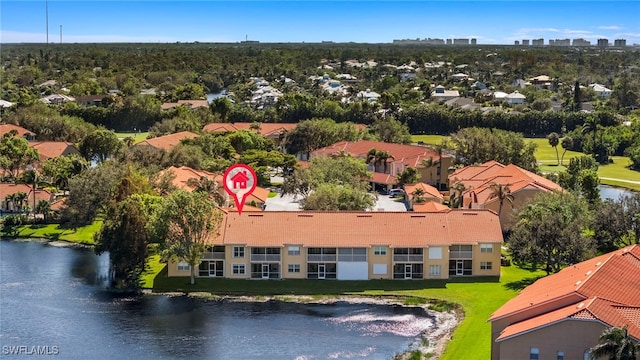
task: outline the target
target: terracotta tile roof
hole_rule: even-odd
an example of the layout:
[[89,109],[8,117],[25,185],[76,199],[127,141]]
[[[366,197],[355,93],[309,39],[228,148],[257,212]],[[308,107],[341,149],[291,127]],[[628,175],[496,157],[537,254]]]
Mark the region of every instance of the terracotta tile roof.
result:
[[451,209],[447,206],[437,202],[432,201],[428,201],[425,203],[420,204],[414,203],[413,206],[413,212],[446,212]]
[[541,305],[556,302],[564,305],[581,301],[590,297],[597,297],[621,304],[632,306],[640,306],[640,245],[632,245],[622,249],[567,267],[555,274],[540,279],[520,292],[518,296],[510,300],[492,314],[489,320],[491,321],[506,317]]
[[[34,198],[34,193],[31,185],[25,184],[0,183],[0,201],[4,201],[7,196],[13,194],[20,192],[27,194],[27,202],[29,206],[33,206]],[[36,205],[40,200],[44,200],[50,203],[53,199],[53,194],[49,190],[43,189],[35,189],[35,199]]]
[[239,215],[234,212],[228,213],[221,231],[224,244],[245,244],[249,246],[282,246],[287,243],[300,243],[308,247],[328,246],[333,247],[367,247],[377,244],[387,244],[392,247],[426,247],[430,245],[447,246],[453,244],[474,244],[478,242],[502,243],[503,239],[498,217],[494,212],[483,210],[466,211],[452,210],[446,212],[417,214],[404,212],[297,212],[285,211],[263,212],[259,214]]
[[80,154],[79,150],[75,146],[73,143],[67,142],[58,142],[47,141],[43,142],[30,142],[29,146],[37,150],[38,150],[40,159],[42,161],[46,160],[46,159],[58,157],[64,155],[76,154]]
[[449,176],[451,185],[459,183],[463,184],[466,189],[463,193],[468,198],[473,193],[477,199],[477,203],[482,205],[492,201],[499,201],[495,198],[491,198],[492,193],[491,184],[496,183],[509,186],[511,194],[524,189],[535,189],[543,191],[564,191],[559,185],[543,177],[512,164],[505,166],[494,161],[491,161],[478,166],[469,166],[458,170]]
[[575,320],[600,321],[610,326],[620,326],[627,325],[629,334],[639,340],[640,338],[640,307],[636,306],[627,306],[623,305],[596,297],[592,297],[581,302],[557,309],[532,318],[509,325],[504,329],[496,340],[498,342],[533,330],[551,325],[558,322]]
[[179,144],[182,139],[189,138],[194,138],[198,136],[196,133],[185,131],[149,139],[138,143],[134,146],[146,145],[165,150],[170,151],[174,147]]
[[433,197],[438,199],[443,200],[443,195],[434,187],[428,184],[421,182],[415,184],[408,184],[403,187],[406,193],[411,199],[411,195],[418,187],[424,191],[424,197]]
[[217,181],[220,187],[222,187],[222,176],[214,173],[203,170],[196,170],[187,166],[177,167],[172,166],[160,172],[163,174],[169,172],[175,175],[174,179],[172,180],[172,184],[177,187],[185,190],[192,191],[196,188],[188,184],[190,179],[195,179],[197,180],[204,176],[208,178],[213,181]]
[[[342,141],[324,148],[319,149],[312,152],[310,156],[328,156],[342,152],[350,154],[354,157],[366,159],[368,152],[373,149],[387,152],[394,157],[387,160],[389,162],[398,162],[404,164],[405,166],[422,167],[421,162],[430,158],[434,161],[438,161],[440,157],[437,151],[431,147],[390,143],[365,140],[361,140],[356,142],[350,142]],[[447,154],[443,154],[443,157],[451,157]]]
[[17,132],[17,136],[21,137],[25,137],[25,135],[34,136],[36,134],[22,127],[16,125],[10,124],[0,124],[0,137],[9,132],[12,130],[16,130]]
[[[261,212],[264,211],[260,208],[245,204],[243,207],[242,212]],[[224,208],[220,208],[227,213],[232,212],[236,212],[239,210],[235,207],[226,207]]]
[[[243,130],[251,131],[254,129],[251,128],[253,123],[249,122],[238,122],[234,123],[210,123],[204,126],[203,131],[214,132],[221,132]],[[297,123],[260,123],[260,134],[266,136],[279,135],[287,131],[293,130],[297,125]]]
[[372,173],[371,181],[374,183],[380,184],[393,185],[397,183],[397,179],[396,176],[393,176],[389,174],[376,172]]
[[210,106],[207,100],[180,100],[176,103],[164,103],[161,105],[161,109],[164,110],[175,108],[175,107],[185,105],[192,109],[194,109],[202,107],[206,107]]

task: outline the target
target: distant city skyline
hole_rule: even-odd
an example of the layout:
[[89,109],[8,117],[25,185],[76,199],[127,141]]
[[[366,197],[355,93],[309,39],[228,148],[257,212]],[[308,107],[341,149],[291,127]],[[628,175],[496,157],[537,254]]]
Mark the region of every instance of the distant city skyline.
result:
[[48,7],[48,38],[50,43],[59,43],[62,25],[62,42],[67,43],[138,42],[155,43],[192,42],[240,42],[246,39],[264,42],[323,42],[389,43],[399,39],[433,38],[448,39],[460,38],[477,39],[477,45],[494,44],[513,45],[515,41],[539,39],[549,40],[582,38],[596,45],[599,38],[606,38],[612,45],[616,39],[626,39],[626,45],[640,44],[640,1],[490,1],[486,0],[466,1],[383,1],[294,1],[242,1],[101,1],[94,0],[74,1],[44,0],[22,1],[4,1],[0,2],[0,43],[46,43],[46,8]]

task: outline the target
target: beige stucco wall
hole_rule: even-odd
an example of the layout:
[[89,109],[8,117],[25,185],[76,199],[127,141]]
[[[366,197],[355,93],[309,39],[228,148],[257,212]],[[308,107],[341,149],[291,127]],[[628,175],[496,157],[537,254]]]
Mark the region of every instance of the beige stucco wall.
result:
[[539,360],[557,360],[557,352],[560,351],[564,352],[564,358],[568,360],[575,359],[582,360],[585,350],[590,348],[598,343],[598,337],[606,327],[603,323],[593,320],[568,320],[536,330],[532,331],[510,339],[497,343],[499,347],[499,356],[497,359],[503,360],[522,359],[529,359],[530,348],[534,347],[539,349]]
[[[367,258],[369,265],[369,276],[368,274],[369,279],[391,279],[393,276],[393,267],[392,263],[393,255],[393,249],[389,248],[389,246],[383,245],[376,245],[379,246],[384,246],[386,249],[386,255],[375,255],[375,246],[370,247],[367,252]],[[374,274],[373,269],[373,264],[386,264],[387,268],[387,274]]]
[[[442,164],[430,167],[429,168],[421,167],[418,168],[419,172],[421,175],[420,181],[427,183],[435,187],[439,179],[440,184],[448,185],[448,171],[449,167],[453,166],[453,157],[442,157]],[[441,172],[438,177],[437,172],[438,167],[441,167]]]
[[[430,246],[430,248],[436,248],[438,247],[442,249],[442,259],[429,259],[429,248],[424,249],[425,258],[424,269],[424,279],[445,279],[449,278],[449,246]],[[429,269],[430,265],[440,265],[441,269],[440,276],[429,276]]]
[[[178,270],[178,264],[179,263],[170,261],[167,263],[168,277],[179,277],[183,276],[190,277],[190,270]],[[196,277],[197,275],[197,268],[196,270]]]
[[[497,243],[493,243],[493,251],[490,253],[482,253],[480,249],[480,244],[474,245],[473,248],[473,276],[500,276],[500,270],[501,244]],[[492,262],[492,270],[485,270],[481,269],[481,262]]]
[[[307,256],[307,248],[299,244],[287,244],[282,248],[281,253],[282,264],[281,273],[281,277],[284,279],[302,279],[306,278],[307,274],[307,264],[306,260]],[[288,273],[288,264],[296,264],[300,265],[300,273]],[[300,255],[289,255],[288,250],[289,246],[298,246],[300,250]]]
[[[233,250],[234,246],[244,246],[242,245],[225,245],[225,250],[224,271],[225,277],[235,279],[249,279],[251,274],[250,261],[250,248],[245,246],[244,247],[244,258],[233,257]],[[245,264],[245,274],[232,274],[232,264]]]
[[[503,207],[500,216],[501,229],[506,230],[510,229],[514,226],[518,219],[517,215],[532,198],[538,194],[540,194],[542,190],[528,189],[524,189],[513,193],[513,204],[506,200],[503,203]],[[499,201],[496,199],[484,204],[481,208],[490,209],[498,213],[499,207]]]

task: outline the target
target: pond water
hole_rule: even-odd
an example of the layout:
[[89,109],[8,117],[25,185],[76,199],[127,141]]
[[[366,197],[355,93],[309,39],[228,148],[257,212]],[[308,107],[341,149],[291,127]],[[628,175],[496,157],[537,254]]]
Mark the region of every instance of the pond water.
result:
[[106,291],[108,256],[95,256],[89,249],[52,247],[38,242],[14,241],[0,241],[0,343],[3,357],[22,357],[39,352],[58,355],[65,359],[171,359],[178,358],[201,359],[388,359],[418,343],[422,333],[433,327],[434,322],[422,308],[340,302],[333,304],[304,304],[277,302],[221,302],[184,296],[146,295],[132,297],[115,295]]
[[630,196],[634,194],[634,192],[630,190],[622,188],[608,186],[604,185],[598,186],[600,192],[600,196],[603,200],[606,199],[611,199],[616,201],[622,196]]

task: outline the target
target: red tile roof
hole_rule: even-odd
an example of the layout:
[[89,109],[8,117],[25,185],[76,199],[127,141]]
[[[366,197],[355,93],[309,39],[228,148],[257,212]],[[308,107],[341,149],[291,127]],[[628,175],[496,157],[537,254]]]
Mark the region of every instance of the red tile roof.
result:
[[172,180],[172,184],[177,187],[184,190],[193,191],[195,187],[188,184],[190,179],[194,179],[198,180],[203,176],[213,181],[217,182],[219,187],[222,189],[222,176],[214,173],[203,170],[196,170],[187,166],[177,167],[172,166],[160,172],[163,174],[169,172],[175,175],[174,179]]
[[[34,193],[31,185],[23,184],[4,183],[0,183],[0,201],[4,201],[4,200],[8,195],[13,194],[20,192],[27,194],[27,204],[32,207],[34,202]],[[49,191],[45,189],[35,189],[35,199],[36,205],[40,200],[44,200],[48,202],[52,202],[53,198],[53,194]]]
[[31,136],[35,136],[36,135],[32,132],[22,127],[16,125],[10,124],[0,124],[0,137],[9,132],[12,130],[16,130],[17,132],[17,136],[21,137],[25,137],[25,135]]
[[543,191],[564,191],[559,185],[543,177],[512,164],[506,166],[494,161],[490,161],[481,165],[475,166],[470,166],[457,170],[449,176],[451,186],[461,182],[466,188],[462,195],[474,193],[477,198],[477,204],[485,204],[492,201],[499,201],[495,198],[491,198],[493,192],[491,188],[491,183],[496,183],[509,186],[511,194],[524,189],[535,189]]
[[442,194],[434,187],[428,184],[421,182],[415,184],[408,184],[403,187],[407,195],[411,198],[413,192],[419,188],[422,189],[426,198],[431,197],[436,198],[442,201],[444,198]]
[[134,146],[146,145],[165,150],[170,151],[174,147],[179,144],[182,139],[189,138],[194,138],[198,136],[196,133],[185,131],[149,139],[138,143]]
[[73,143],[67,142],[61,142],[46,141],[42,142],[33,142],[29,143],[30,146],[38,151],[41,162],[47,159],[58,157],[64,155],[76,154],[80,154],[79,150],[75,146]]
[[568,267],[555,274],[540,279],[520,292],[518,296],[510,300],[492,314],[489,320],[492,321],[507,317],[511,315],[524,312],[545,304],[545,306],[555,303],[562,307],[572,303],[577,303],[589,298],[596,297],[625,306],[640,307],[640,245],[632,245]]
[[446,246],[453,244],[474,244],[480,242],[502,243],[503,239],[498,217],[493,211],[481,210],[464,211],[460,210],[450,210],[446,212],[432,213],[384,212],[297,212],[285,211],[263,212],[259,214],[239,215],[234,212],[228,213],[221,229],[223,244],[245,244],[249,246],[282,246],[287,243],[299,243],[309,247],[329,246],[334,247],[367,247],[377,244],[387,244],[392,247],[411,247]]
[[[362,158],[366,159],[368,152],[372,149],[387,152],[394,157],[387,160],[389,162],[400,162],[406,166],[419,167],[423,167],[422,160],[432,159],[433,161],[437,161],[441,158],[436,150],[430,147],[422,146],[397,144],[365,140],[361,140],[356,142],[350,142],[342,141],[324,148],[319,149],[312,152],[310,156],[328,156],[344,152],[350,154],[354,157]],[[443,154],[442,157],[451,157],[447,154]]]
[[425,203],[419,204],[414,202],[413,207],[413,212],[446,212],[450,210],[451,209],[447,206],[437,202],[432,201],[428,201]]

